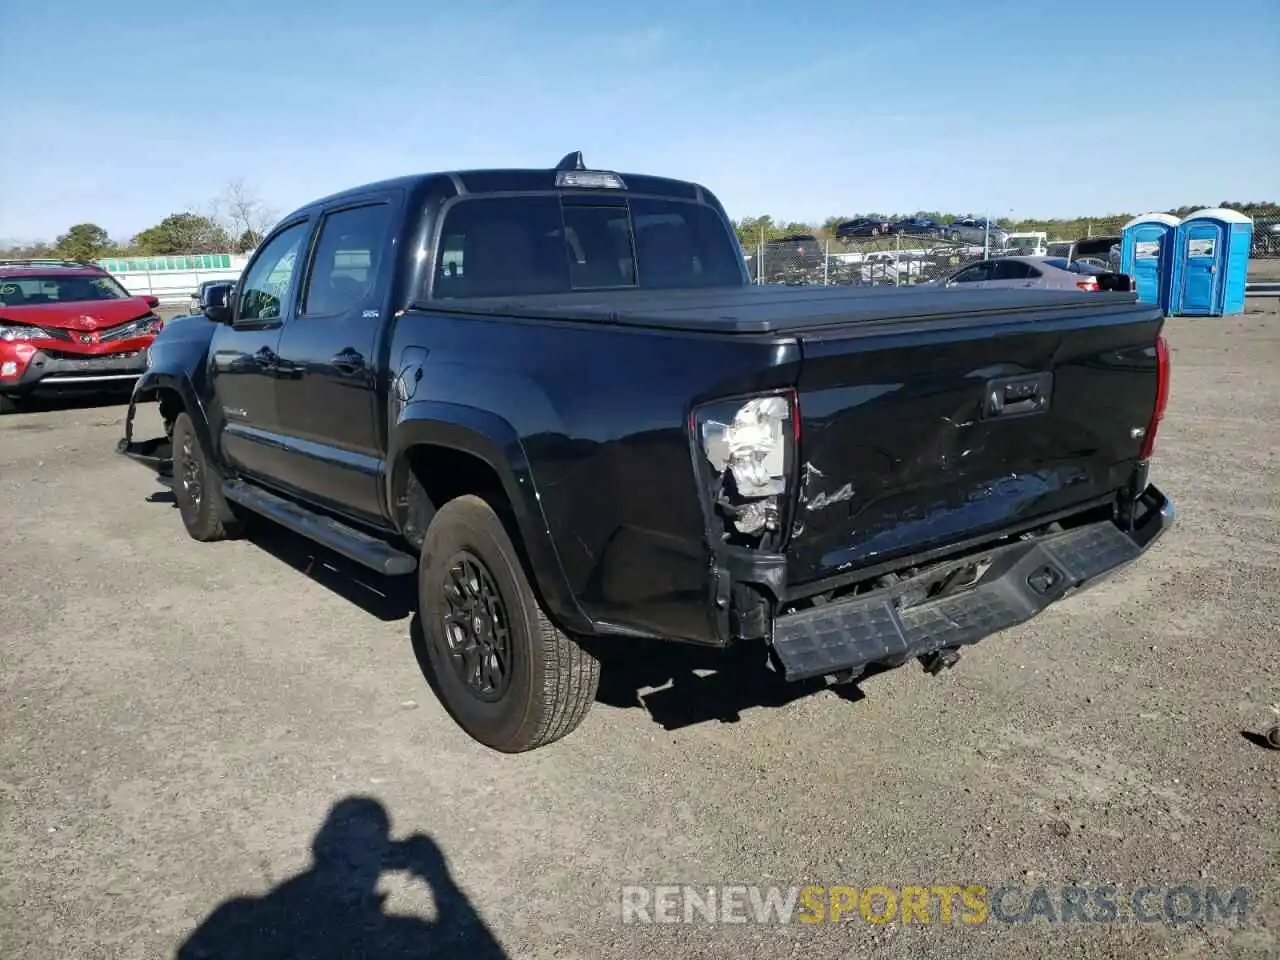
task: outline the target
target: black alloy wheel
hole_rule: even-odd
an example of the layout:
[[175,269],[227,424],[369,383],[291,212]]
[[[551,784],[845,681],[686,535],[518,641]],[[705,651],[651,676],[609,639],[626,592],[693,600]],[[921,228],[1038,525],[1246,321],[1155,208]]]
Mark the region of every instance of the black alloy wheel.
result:
[[566,736],[580,725],[595,698],[601,668],[595,656],[554,624],[543,611],[509,531],[490,503],[477,495],[465,495],[446,502],[434,514],[424,536],[418,573],[419,604],[429,677],[446,710],[469,736],[496,750],[512,753],[535,749]]
[[194,513],[198,515],[203,500],[204,478],[202,458],[198,456],[194,434],[188,431],[184,433],[179,453],[180,467],[180,479],[185,497]]
[[211,466],[189,414],[184,411],[175,418],[172,431],[173,471],[173,492],[185,529],[194,540],[207,542],[236,538],[243,533],[243,523],[235,514],[223,495],[218,474]]
[[509,690],[512,674],[512,626],[507,609],[492,575],[481,559],[464,549],[449,560],[447,578],[443,586],[445,605],[443,628],[451,663],[458,677],[472,695],[485,702],[498,702]]

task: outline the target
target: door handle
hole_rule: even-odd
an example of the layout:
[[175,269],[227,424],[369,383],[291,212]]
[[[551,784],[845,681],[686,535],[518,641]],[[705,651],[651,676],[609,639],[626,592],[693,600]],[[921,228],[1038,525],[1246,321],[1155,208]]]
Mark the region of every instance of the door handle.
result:
[[261,367],[265,369],[270,369],[278,366],[279,358],[270,348],[264,345],[255,352],[253,356],[254,361]]
[[363,369],[365,365],[365,360],[362,354],[352,348],[348,347],[332,357],[330,362],[332,366],[344,372],[353,373]]

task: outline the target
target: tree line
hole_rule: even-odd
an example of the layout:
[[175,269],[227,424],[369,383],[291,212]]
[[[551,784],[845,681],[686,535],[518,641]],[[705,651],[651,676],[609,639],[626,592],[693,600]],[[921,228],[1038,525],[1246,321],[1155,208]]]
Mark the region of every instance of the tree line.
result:
[[254,249],[279,216],[243,178],[228,183],[220,193],[205,204],[202,208],[172,213],[156,224],[126,239],[113,239],[105,228],[91,222],[75,224],[52,240],[0,244],[0,258],[59,258],[87,261],[110,257],[178,255],[237,252],[242,253]]
[[[828,217],[820,224],[778,220],[768,215],[745,217],[735,222],[736,231],[743,246],[750,251],[763,240],[767,243],[793,234],[811,234],[823,239],[833,238],[837,226],[842,222],[862,217],[891,221],[913,217],[929,219],[942,223],[980,214],[952,214],[939,211],[919,210],[914,212],[892,214],[873,212]],[[1050,238],[1068,240],[1118,234],[1122,226],[1137,214],[1131,213],[1117,213],[1099,216],[1051,219],[1003,219],[993,215],[991,219],[1013,232],[1046,232]],[[1236,210],[1261,222],[1280,221],[1280,204],[1273,202],[1224,202],[1215,206]],[[1163,211],[1180,218],[1215,204],[1199,204],[1179,207]]]
[[[242,253],[254,249],[279,216],[243,179],[233,180],[201,210],[178,211],[132,237],[121,240],[111,238],[106,230],[95,223],[79,223],[51,241],[0,244],[0,257],[59,257],[77,260],[94,260],[106,257],[176,255],[235,252]],[[907,214],[862,213],[828,217],[820,224],[779,220],[767,215],[743,217],[734,223],[739,240],[747,249],[794,234],[813,234],[824,240],[833,236],[838,223],[862,217],[890,220],[916,216],[944,223],[965,216],[921,209]],[[1028,219],[1000,221],[1008,229],[1020,232],[1044,231],[1054,240],[1114,234],[1135,214],[1122,213],[1064,219]],[[1280,204],[1273,202],[1223,202],[1216,206],[1237,210],[1261,222],[1280,221]],[[1181,206],[1165,212],[1181,217],[1211,204]]]

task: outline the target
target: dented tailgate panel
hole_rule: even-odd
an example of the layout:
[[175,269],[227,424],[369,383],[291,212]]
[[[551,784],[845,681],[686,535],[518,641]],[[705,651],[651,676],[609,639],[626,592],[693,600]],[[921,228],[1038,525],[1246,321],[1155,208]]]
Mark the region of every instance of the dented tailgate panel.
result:
[[945,321],[926,335],[803,338],[799,398],[802,419],[800,501],[792,528],[788,573],[791,584],[802,584],[1046,516],[1103,497],[1124,485],[1137,455],[1156,394],[1155,342],[1162,319],[1152,312],[1133,313],[1082,323],[1078,316],[1069,321],[994,325],[984,332],[947,327]]

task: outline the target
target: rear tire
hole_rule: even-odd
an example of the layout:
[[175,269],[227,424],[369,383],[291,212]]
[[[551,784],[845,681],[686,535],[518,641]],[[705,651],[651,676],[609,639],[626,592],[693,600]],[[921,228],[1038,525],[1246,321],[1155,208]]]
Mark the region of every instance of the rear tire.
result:
[[172,432],[173,470],[173,490],[183,523],[189,535],[197,541],[208,542],[238,538],[242,533],[242,525],[221,493],[220,478],[209,463],[189,415],[183,411],[174,421]]
[[481,497],[469,495],[449,501],[435,514],[426,533],[419,566],[419,602],[428,657],[443,705],[460,727],[475,740],[503,753],[524,752],[561,739],[579,726],[594,701],[599,681],[599,661],[547,619],[526,577],[517,552],[497,514]]

